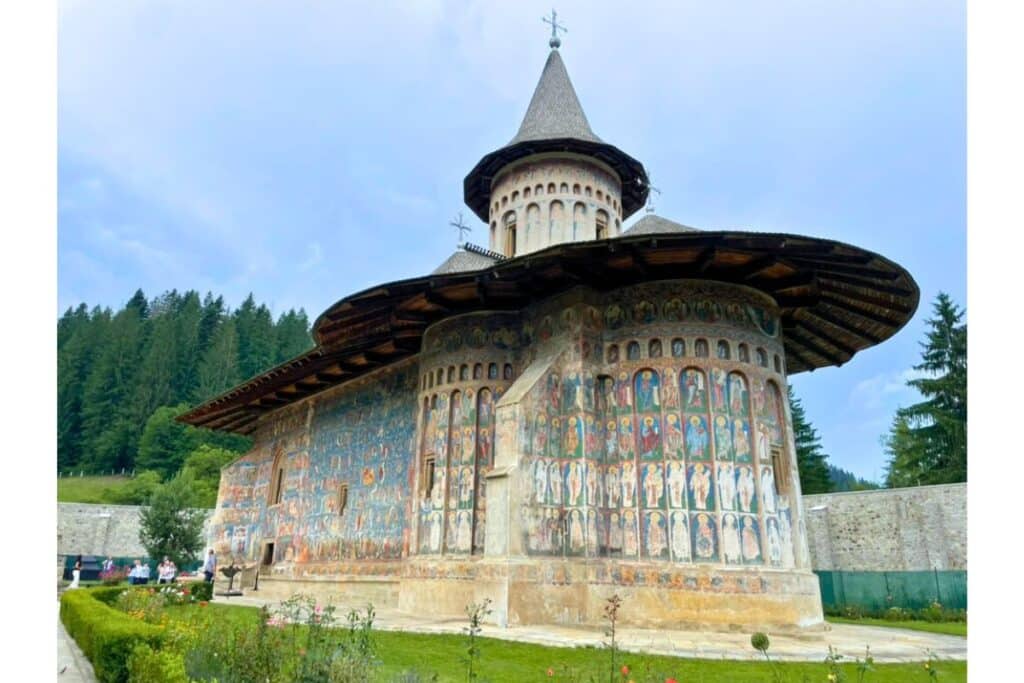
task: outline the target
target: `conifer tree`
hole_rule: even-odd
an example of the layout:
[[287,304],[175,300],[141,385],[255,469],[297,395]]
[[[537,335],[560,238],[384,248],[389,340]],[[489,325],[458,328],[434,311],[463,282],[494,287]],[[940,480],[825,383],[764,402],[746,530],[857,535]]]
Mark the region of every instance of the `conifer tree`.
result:
[[234,315],[238,338],[239,360],[239,371],[243,381],[259,374],[274,366],[275,350],[274,324],[268,308],[264,305],[256,305],[251,292]]
[[102,347],[101,343],[110,313],[95,307],[91,313],[84,303],[73,311],[69,309],[58,325],[58,435],[58,470],[66,470],[81,463],[83,452],[83,422],[82,411],[86,381],[91,371],[93,358]]
[[310,335],[310,325],[305,311],[301,308],[297,313],[293,308],[280,316],[275,327],[276,347],[274,364],[280,364],[295,357],[312,348],[313,341]]
[[216,328],[198,367],[198,382],[193,398],[196,403],[201,403],[240,383],[241,379],[238,366],[238,342],[234,320],[228,317]]
[[819,436],[816,430],[808,421],[803,407],[799,399],[794,396],[791,385],[789,391],[789,398],[797,459],[802,494],[826,493],[834,490],[828,468],[827,456],[822,450]]
[[888,486],[906,486],[967,481],[967,326],[964,320],[965,312],[957,306],[947,294],[940,292],[933,305],[933,316],[927,321],[928,329],[922,348],[922,361],[913,368],[924,375],[906,383],[920,392],[924,400],[898,411],[884,446],[890,458],[887,475]]

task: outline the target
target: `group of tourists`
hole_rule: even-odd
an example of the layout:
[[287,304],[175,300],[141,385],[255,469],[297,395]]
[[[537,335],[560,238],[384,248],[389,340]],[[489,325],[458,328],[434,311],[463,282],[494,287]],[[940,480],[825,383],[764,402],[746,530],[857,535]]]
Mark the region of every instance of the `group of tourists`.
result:
[[[130,585],[140,585],[147,584],[150,579],[150,566],[136,558],[134,565],[128,573],[127,578]],[[178,574],[178,569],[174,562],[166,555],[157,568],[157,580],[159,584],[173,583]],[[202,567],[205,582],[213,583],[216,571],[216,556],[214,550],[210,549]],[[72,589],[79,588],[82,566],[82,556],[78,555],[72,570],[72,580],[68,588]],[[101,578],[110,574],[116,569],[112,558],[108,557],[102,565]]]

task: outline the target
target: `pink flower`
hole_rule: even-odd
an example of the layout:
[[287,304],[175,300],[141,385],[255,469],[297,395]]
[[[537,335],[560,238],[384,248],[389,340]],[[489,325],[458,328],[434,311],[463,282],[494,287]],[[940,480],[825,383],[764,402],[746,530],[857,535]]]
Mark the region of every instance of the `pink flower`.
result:
[[553,677],[554,673],[554,669],[549,667],[546,672],[547,676],[549,677]]
[[669,677],[671,678],[666,678],[664,683],[678,683],[678,681],[674,678]]
[[625,677],[629,675],[630,670],[628,666],[629,665],[623,665],[621,669],[621,673],[623,677]]

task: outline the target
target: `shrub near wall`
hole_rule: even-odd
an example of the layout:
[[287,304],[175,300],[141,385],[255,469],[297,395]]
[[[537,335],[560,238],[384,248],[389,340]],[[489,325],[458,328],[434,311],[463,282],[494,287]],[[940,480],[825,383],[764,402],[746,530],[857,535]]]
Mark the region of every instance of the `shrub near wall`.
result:
[[93,665],[97,678],[103,683],[125,683],[128,679],[127,660],[136,646],[143,643],[157,648],[161,640],[161,632],[159,628],[132,618],[126,614],[106,604],[103,600],[113,598],[121,589],[83,589],[66,591],[61,597],[60,616],[66,629]]

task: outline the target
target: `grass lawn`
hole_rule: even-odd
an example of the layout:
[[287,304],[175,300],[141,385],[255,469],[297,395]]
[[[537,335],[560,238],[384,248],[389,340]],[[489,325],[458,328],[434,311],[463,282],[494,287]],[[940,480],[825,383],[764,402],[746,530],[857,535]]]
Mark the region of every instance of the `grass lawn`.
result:
[[113,502],[107,498],[107,490],[121,488],[132,480],[125,476],[90,476],[76,477],[59,477],[57,484],[57,496],[58,502],[92,503],[100,504]]
[[829,616],[825,619],[831,623],[898,628],[967,637],[967,622],[931,622],[920,620],[901,620],[897,621],[874,618],[867,618],[853,619]]
[[[608,661],[608,651],[592,648],[558,648],[483,638],[479,640],[481,649],[480,680],[495,683],[517,683],[533,681],[565,681],[566,677],[558,674],[551,680],[545,675],[549,666],[562,673],[567,665],[580,672],[596,671],[598,666]],[[456,635],[437,635],[379,631],[375,633],[378,655],[381,661],[377,678],[381,682],[391,681],[404,672],[414,670],[422,674],[436,673],[441,683],[465,681],[466,673],[462,660],[466,647],[464,637]],[[638,683],[648,680],[662,682],[668,675],[687,683],[770,683],[775,680],[771,666],[764,662],[740,662],[685,659],[660,656],[643,656],[623,653],[619,661],[630,666]],[[871,683],[899,683],[929,680],[920,662],[915,664],[878,664],[865,680]],[[828,671],[822,663],[787,663],[777,665],[786,680],[797,682],[805,680],[824,681]],[[219,616],[242,624],[254,622],[258,614],[256,608],[216,604],[210,604]],[[966,681],[967,662],[943,662],[936,664],[940,681]],[[848,664],[843,667],[849,680],[856,680],[855,664]],[[194,607],[169,608],[169,614],[174,614]]]

